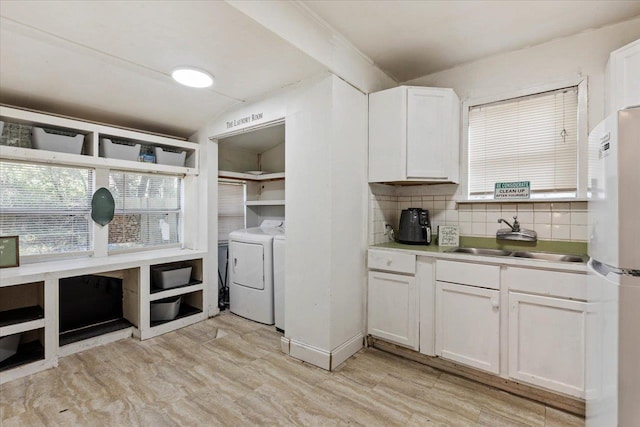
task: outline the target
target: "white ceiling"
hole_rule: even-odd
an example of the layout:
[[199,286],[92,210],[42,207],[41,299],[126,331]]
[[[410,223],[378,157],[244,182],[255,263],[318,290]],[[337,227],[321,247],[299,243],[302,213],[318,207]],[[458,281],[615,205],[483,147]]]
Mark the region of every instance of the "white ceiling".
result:
[[[228,3],[220,1],[28,1],[0,0],[0,102],[8,104],[144,130],[186,137],[226,110],[277,89],[326,71],[329,67],[319,57],[317,61],[293,45]],[[629,19],[640,14],[640,1],[342,1],[305,1],[300,3],[302,13],[314,15],[314,23],[335,29],[397,81],[405,81],[493,54],[520,48],[602,25]],[[180,86],[169,77],[173,68],[186,65],[196,66],[212,73],[216,80],[212,89],[192,89]],[[279,10],[288,3],[275,2],[265,6],[277,22]],[[297,23],[304,39],[308,21]]]
[[[47,1],[1,1],[0,9],[0,102],[178,136],[188,136],[222,111],[242,102],[324,71],[318,63],[226,3],[217,1],[139,1],[135,2],[95,1],[81,2]],[[197,66],[215,75],[215,84],[212,89],[193,89],[178,85],[170,77],[171,69],[185,65]]]
[[370,58],[384,71],[399,82],[403,82],[495,54],[518,49],[577,33],[584,30],[626,20],[640,14],[640,1],[480,1],[476,0],[430,1],[305,0],[304,4],[345,37],[358,49]]

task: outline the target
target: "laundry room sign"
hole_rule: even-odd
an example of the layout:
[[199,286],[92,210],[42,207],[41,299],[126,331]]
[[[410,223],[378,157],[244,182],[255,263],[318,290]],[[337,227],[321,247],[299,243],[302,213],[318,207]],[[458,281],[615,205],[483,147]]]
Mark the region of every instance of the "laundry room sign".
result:
[[494,199],[530,199],[530,181],[519,181],[517,182],[509,182],[495,183]]
[[237,126],[247,124],[262,119],[264,114],[261,112],[259,113],[251,114],[237,119],[229,120],[231,121],[226,121],[226,127],[227,129],[231,129]]

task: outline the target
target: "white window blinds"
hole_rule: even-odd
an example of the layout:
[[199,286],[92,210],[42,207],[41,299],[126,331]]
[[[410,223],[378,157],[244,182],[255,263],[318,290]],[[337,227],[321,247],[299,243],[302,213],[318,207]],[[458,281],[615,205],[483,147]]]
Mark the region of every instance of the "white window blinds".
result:
[[468,134],[469,138],[469,198],[492,198],[495,182],[531,181],[532,198],[559,197],[575,197],[577,193],[577,174],[578,86],[472,107],[469,110]]
[[218,238],[219,242],[224,242],[228,241],[229,233],[234,230],[243,229],[245,226],[245,210],[244,206],[245,198],[245,183],[218,182]]
[[44,255],[91,251],[92,247],[91,221],[90,217],[93,188],[93,171],[85,168],[76,168],[0,161],[0,235],[5,236],[19,235],[20,255]]
[[109,225],[109,250],[116,250],[144,248],[166,245],[174,245],[181,242],[180,232],[182,208],[182,177],[155,174],[153,175],[113,171],[109,175],[109,188],[116,202],[114,219]]

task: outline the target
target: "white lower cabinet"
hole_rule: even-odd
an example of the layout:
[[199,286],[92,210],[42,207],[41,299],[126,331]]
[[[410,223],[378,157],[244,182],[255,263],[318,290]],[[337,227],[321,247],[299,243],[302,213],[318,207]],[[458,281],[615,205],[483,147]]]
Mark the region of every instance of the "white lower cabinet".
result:
[[509,374],[511,378],[575,396],[584,398],[585,372],[586,302],[509,292]]
[[415,276],[370,271],[368,277],[368,333],[375,337],[418,350],[418,302],[416,280]]
[[437,281],[436,286],[436,354],[444,358],[496,374],[499,374],[500,329],[499,290],[488,289]]

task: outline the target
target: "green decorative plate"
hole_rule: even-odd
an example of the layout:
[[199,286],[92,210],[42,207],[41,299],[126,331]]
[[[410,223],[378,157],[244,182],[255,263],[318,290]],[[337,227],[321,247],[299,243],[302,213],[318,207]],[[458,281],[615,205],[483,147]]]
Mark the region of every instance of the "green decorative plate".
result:
[[108,189],[102,187],[95,192],[92,199],[92,211],[91,216],[94,221],[100,225],[103,226],[109,223],[114,218],[115,202],[113,197]]

